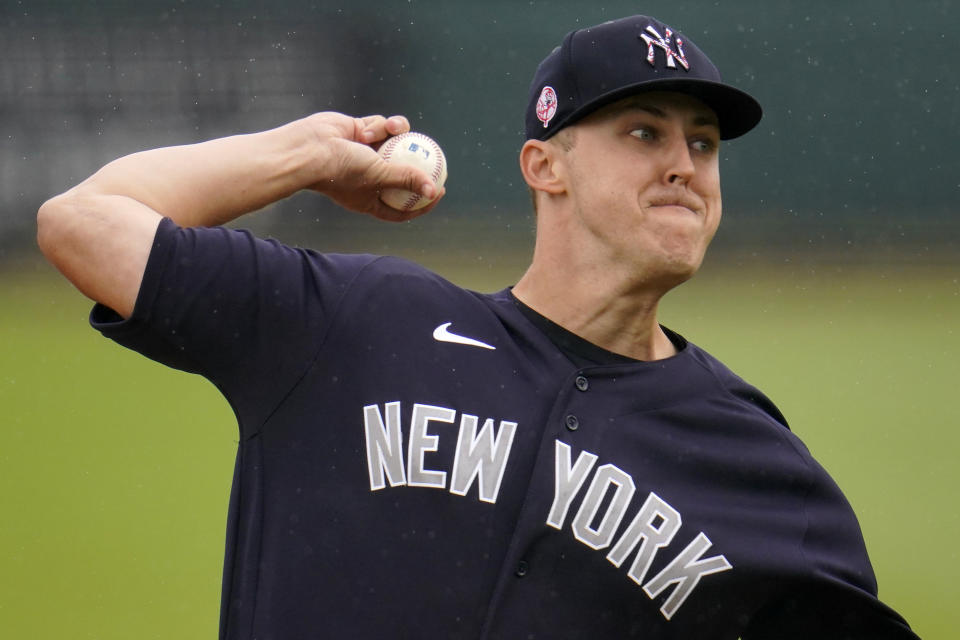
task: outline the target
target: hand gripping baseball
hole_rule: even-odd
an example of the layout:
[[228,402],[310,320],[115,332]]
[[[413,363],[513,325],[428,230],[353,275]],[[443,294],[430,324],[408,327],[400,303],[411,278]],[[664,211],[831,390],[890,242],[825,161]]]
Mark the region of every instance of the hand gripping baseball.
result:
[[[404,221],[430,211],[445,191],[435,186],[433,179],[427,173],[414,167],[386,162],[375,150],[388,137],[409,131],[409,122],[403,116],[354,118],[336,113],[320,113],[307,118],[321,145],[317,163],[317,178],[311,188],[324,194],[343,207],[356,212],[366,213],[387,221]],[[388,206],[380,200],[381,191],[392,188],[411,191],[433,200],[428,206],[412,211],[399,211]]]

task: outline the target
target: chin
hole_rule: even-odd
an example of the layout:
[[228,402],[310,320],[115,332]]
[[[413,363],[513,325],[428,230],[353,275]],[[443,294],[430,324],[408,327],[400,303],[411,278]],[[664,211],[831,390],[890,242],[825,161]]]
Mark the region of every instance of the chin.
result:
[[683,268],[678,268],[672,272],[674,283],[672,286],[677,286],[691,279],[699,270],[699,263],[695,265],[688,265]]
[[692,278],[698,270],[700,265],[700,260],[688,261],[672,259],[660,261],[649,262],[641,268],[641,273],[638,274],[647,287],[652,286],[664,293],[682,284]]
[[668,289],[677,286],[692,278],[698,271],[703,261],[704,251],[691,251],[682,253],[673,253],[666,256],[654,270],[660,274],[659,279]]

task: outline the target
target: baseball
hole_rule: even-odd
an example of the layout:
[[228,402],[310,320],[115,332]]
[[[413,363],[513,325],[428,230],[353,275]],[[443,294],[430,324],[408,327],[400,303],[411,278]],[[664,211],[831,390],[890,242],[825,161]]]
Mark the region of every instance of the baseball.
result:
[[[386,161],[415,167],[430,175],[438,188],[442,187],[447,177],[447,169],[445,157],[439,145],[431,138],[421,133],[409,132],[389,138],[380,148],[378,153]],[[433,201],[408,190],[390,188],[383,190],[379,197],[386,205],[401,211],[410,211],[420,209]]]

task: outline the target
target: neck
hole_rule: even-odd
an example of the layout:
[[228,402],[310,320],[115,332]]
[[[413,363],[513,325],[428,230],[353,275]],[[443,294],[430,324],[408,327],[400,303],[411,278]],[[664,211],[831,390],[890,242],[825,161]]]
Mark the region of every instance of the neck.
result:
[[525,304],[569,331],[602,348],[635,359],[649,361],[670,357],[676,353],[675,347],[659,326],[657,315],[659,301],[665,292],[654,286],[645,287],[640,283],[629,283],[610,277],[610,273],[591,273],[589,267],[578,269],[575,276],[560,265],[551,266],[546,260],[538,260],[536,254],[533,263],[513,289],[513,294]]

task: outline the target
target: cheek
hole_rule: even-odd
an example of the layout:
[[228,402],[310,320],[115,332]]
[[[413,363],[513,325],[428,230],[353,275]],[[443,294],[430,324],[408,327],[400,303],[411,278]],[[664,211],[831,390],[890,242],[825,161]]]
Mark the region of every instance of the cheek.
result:
[[722,217],[722,200],[721,195],[718,191],[715,196],[707,199],[707,209],[708,215],[707,224],[715,231],[719,224]]
[[722,213],[722,197],[719,176],[719,172],[715,171],[707,175],[701,180],[697,186],[697,191],[700,196],[706,205],[708,216],[707,223],[715,229],[719,223]]
[[704,198],[712,201],[715,200],[719,206],[721,195],[721,184],[719,171],[719,167],[717,163],[712,163],[706,167],[702,173],[699,187]]

